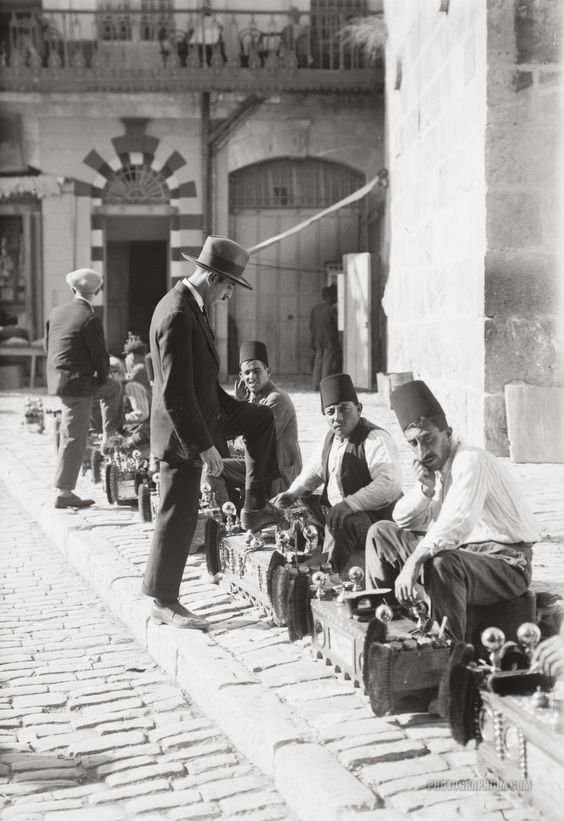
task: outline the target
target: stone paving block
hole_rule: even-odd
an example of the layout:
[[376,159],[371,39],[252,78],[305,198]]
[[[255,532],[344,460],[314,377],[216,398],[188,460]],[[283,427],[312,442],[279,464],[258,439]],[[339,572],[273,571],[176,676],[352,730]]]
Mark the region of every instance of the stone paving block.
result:
[[206,802],[202,802],[191,806],[180,808],[173,808],[167,812],[167,821],[207,821],[221,815],[221,811],[217,805]]
[[273,792],[264,790],[259,792],[250,792],[237,796],[228,797],[220,800],[219,803],[222,812],[232,814],[246,813],[252,810],[264,808],[272,804],[275,805],[281,803],[280,796]]
[[115,724],[117,726],[121,722],[135,719],[146,716],[148,713],[147,707],[143,706],[139,708],[106,713],[102,712],[94,716],[85,717],[82,715],[70,714],[72,721],[72,725],[74,729],[86,729],[106,725]]
[[388,742],[402,741],[406,740],[405,735],[402,731],[392,729],[376,734],[356,735],[349,737],[341,738],[336,741],[328,742],[327,747],[333,752],[338,755],[344,751],[366,746]]
[[177,748],[189,746],[196,744],[200,741],[205,741],[221,735],[221,731],[216,727],[192,732],[183,732],[167,736],[160,741],[163,750],[167,752]]
[[397,778],[399,773],[404,777],[416,777],[422,774],[428,774],[431,778],[433,773],[441,772],[449,769],[445,759],[434,754],[427,754],[419,757],[390,761],[382,761],[362,767],[360,771],[360,777],[368,784],[376,786]]
[[16,697],[13,698],[13,704],[15,708],[25,709],[30,707],[49,708],[66,706],[67,698],[64,694],[58,694],[50,692],[46,692],[39,695]]
[[[332,724],[321,726],[319,730],[320,735],[326,742],[353,736],[372,735],[376,736],[381,733],[394,732],[389,723],[373,715],[366,718],[358,718],[349,719],[348,714],[343,714],[339,721]],[[405,737],[405,733],[401,733],[402,737]]]
[[236,755],[232,753],[222,753],[220,754],[213,754],[207,755],[203,758],[199,757],[196,759],[188,762],[188,770],[190,775],[197,775],[206,771],[231,765],[235,765],[239,762]]
[[414,726],[405,728],[405,734],[410,738],[427,740],[425,739],[446,738],[452,740],[452,734],[449,726],[443,722],[435,724],[431,724],[423,726]]
[[51,781],[63,778],[66,780],[83,780],[85,777],[85,771],[77,767],[73,768],[59,768],[39,769],[17,772],[13,774],[13,781],[21,783],[27,781]]
[[192,790],[170,791],[135,799],[126,803],[125,808],[127,812],[133,815],[142,813],[153,810],[163,810],[176,807],[182,807],[200,801],[201,797],[197,789]]
[[126,818],[124,810],[120,807],[99,807],[95,809],[89,808],[83,808],[77,811],[63,812],[58,811],[49,813],[45,816],[45,821],[120,821]]
[[[461,798],[459,790],[435,790],[421,789],[412,791],[410,790],[390,796],[389,800],[393,807],[401,811],[410,813],[425,807],[434,807],[436,812],[442,812],[441,806],[447,802],[460,802]],[[467,801],[471,798],[476,797],[476,793],[469,792],[465,794],[464,800]]]
[[[378,792],[383,798],[408,790],[429,789],[430,783],[434,780],[432,775],[428,773],[417,775],[410,774],[406,776],[398,769],[397,776],[402,776],[389,781],[378,784]],[[473,771],[468,768],[460,768],[455,770],[449,770],[444,776],[450,781],[471,779],[473,776]]]
[[82,765],[86,768],[92,768],[115,761],[141,755],[154,756],[158,756],[162,754],[160,746],[154,743],[146,743],[135,746],[131,746],[118,749],[107,750],[101,753],[93,755],[85,755],[81,756]]
[[440,754],[459,751],[463,748],[451,737],[447,736],[443,738],[429,738],[425,739],[425,744],[430,751]]
[[134,783],[106,789],[102,792],[96,793],[89,797],[89,801],[91,805],[107,804],[128,799],[135,798],[141,799],[144,796],[150,796],[170,793],[170,786],[168,780],[163,778],[151,780],[145,783]]
[[77,765],[77,758],[66,758],[62,756],[40,755],[29,751],[22,754],[6,754],[2,755],[2,760],[10,765],[13,772],[21,772],[31,770],[43,770],[53,768],[74,769]]
[[104,777],[112,773],[128,769],[131,767],[140,767],[153,764],[155,759],[149,756],[141,755],[136,757],[128,758],[106,763],[101,765],[96,768],[96,774],[101,777]]
[[338,821],[406,821],[409,817],[393,809],[382,808],[364,812],[352,811],[346,810],[338,814]]
[[91,755],[108,750],[114,750],[120,747],[129,747],[133,745],[145,743],[146,739],[144,733],[139,731],[132,731],[130,732],[122,732],[110,733],[102,737],[91,735],[86,739],[72,744],[69,751],[73,755]]
[[237,794],[254,790],[258,790],[267,786],[265,778],[256,775],[246,776],[247,777],[231,778],[200,785],[199,789],[204,799],[208,801],[218,800],[232,796]]
[[270,687],[277,688],[285,688],[282,697],[285,697],[286,688],[296,686],[310,682],[317,682],[324,679],[328,679],[333,681],[334,677],[332,670],[324,666],[314,664],[301,661],[297,661],[272,668],[272,667],[257,674],[260,680]]
[[111,787],[134,783],[155,778],[175,777],[186,773],[186,769],[182,763],[178,762],[165,762],[142,766],[136,766],[114,773],[108,775],[106,781]]
[[80,801],[70,799],[59,801],[50,801],[46,800],[42,801],[24,799],[13,806],[4,808],[2,812],[2,819],[5,821],[11,821],[11,819],[18,819],[18,821],[27,821],[28,817],[38,814],[40,819],[44,819],[44,812],[63,810],[75,812],[79,811],[81,807]]
[[83,717],[104,715],[105,712],[120,712],[126,710],[144,707],[143,701],[138,697],[132,697],[128,698],[124,698],[111,702],[107,702],[81,708]]
[[211,726],[210,720],[206,718],[191,718],[181,721],[176,721],[173,716],[170,722],[151,730],[146,734],[151,741],[159,741],[183,733],[205,729]]
[[367,746],[358,746],[351,749],[342,751],[339,755],[339,760],[346,766],[358,766],[364,763],[374,763],[378,761],[384,761],[401,760],[413,757],[422,756],[426,755],[427,751],[424,745],[420,741],[404,739],[406,740],[377,743]]

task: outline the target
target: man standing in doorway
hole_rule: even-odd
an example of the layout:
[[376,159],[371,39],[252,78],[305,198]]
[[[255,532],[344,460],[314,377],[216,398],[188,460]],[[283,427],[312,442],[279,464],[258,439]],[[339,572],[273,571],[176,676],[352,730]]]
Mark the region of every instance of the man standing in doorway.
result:
[[208,318],[208,309],[216,302],[230,299],[235,285],[253,289],[243,276],[249,255],[245,248],[227,238],[209,235],[198,258],[182,255],[196,265],[196,270],[167,293],[156,306],[150,326],[150,345],[154,376],[151,422],[151,451],[160,461],[160,504],[142,591],[155,599],[152,611],[152,620],[182,628],[206,630],[209,624],[185,608],[178,600],[181,580],[197,522],[202,465],[206,466],[209,476],[219,476],[223,469],[223,459],[229,455],[226,439],[242,435],[245,441],[245,490],[241,521],[245,529],[257,530],[281,519],[281,514],[266,500],[271,481],[278,477],[274,420],[270,408],[238,401],[223,390],[218,383],[219,360]]
[[334,291],[330,286],[322,288],[321,295],[323,301],[313,307],[310,316],[311,347],[314,353],[313,358],[312,389],[318,392],[320,380],[337,372],[340,347],[338,335],[337,311],[335,303]]

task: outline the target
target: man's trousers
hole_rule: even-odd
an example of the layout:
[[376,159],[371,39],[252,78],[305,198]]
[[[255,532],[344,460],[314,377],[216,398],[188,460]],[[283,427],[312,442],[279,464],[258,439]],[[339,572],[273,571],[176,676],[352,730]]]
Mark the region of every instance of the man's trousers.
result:
[[103,438],[107,439],[116,432],[122,421],[122,386],[115,380],[110,378],[96,392],[93,396],[81,397],[61,396],[62,409],[59,444],[54,483],[55,489],[67,491],[74,490],[82,464],[88,437],[92,406],[93,402],[100,402]]
[[[164,461],[160,461],[160,494],[159,509],[143,584],[143,592],[165,603],[177,600],[190,545],[197,526],[202,466],[199,462],[178,462],[173,465]],[[271,411],[267,406],[252,405],[246,402],[234,402],[226,416],[224,424],[225,437],[230,439],[243,434],[245,438],[246,489],[261,488],[267,492],[271,481],[278,476],[274,419]]]
[[[498,543],[465,544],[455,549],[444,550],[426,561],[423,568],[423,584],[432,604],[432,616],[440,623],[446,616],[448,633],[459,642],[465,640],[467,620],[467,609],[469,605],[491,605],[520,596],[526,592],[531,579],[532,546],[524,543],[504,546],[516,549],[525,556],[527,563],[525,571],[511,565],[500,556],[486,553],[489,544],[494,549],[501,547]],[[393,522],[378,522],[369,529],[366,544],[366,589],[387,588],[394,590],[395,580],[408,557],[412,554],[424,535],[401,529]]]

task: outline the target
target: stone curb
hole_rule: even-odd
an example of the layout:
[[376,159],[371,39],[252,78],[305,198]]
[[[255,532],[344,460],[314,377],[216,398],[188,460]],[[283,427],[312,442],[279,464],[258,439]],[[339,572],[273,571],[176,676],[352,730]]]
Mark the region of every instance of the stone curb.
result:
[[214,642],[212,636],[194,631],[180,631],[157,625],[150,621],[151,601],[140,592],[139,579],[109,541],[82,517],[80,513],[57,511],[52,507],[53,493],[8,451],[4,450],[4,479],[11,495],[21,504],[77,571],[85,578],[114,614],[124,622],[138,641],[156,661],[220,727],[230,737],[237,748],[274,783],[275,788],[301,821],[339,821],[350,812],[375,809],[378,798],[342,765],[325,747],[313,738],[310,728],[238,661]]

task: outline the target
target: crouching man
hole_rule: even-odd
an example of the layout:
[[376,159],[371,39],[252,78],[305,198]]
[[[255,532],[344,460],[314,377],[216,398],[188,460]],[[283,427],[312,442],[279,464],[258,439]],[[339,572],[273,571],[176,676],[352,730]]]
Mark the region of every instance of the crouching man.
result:
[[406,438],[413,451],[417,483],[396,505],[393,515],[394,522],[378,523],[369,528],[366,544],[367,588],[391,587],[398,602],[409,600],[416,595],[415,587],[422,571],[425,590],[432,603],[433,617],[440,622],[446,617],[447,630],[455,640],[465,640],[467,605],[491,605],[515,598],[526,592],[531,579],[532,544],[539,539],[538,527],[517,485],[501,462],[483,449],[467,446],[454,439],[441,406],[424,382],[417,380],[398,387],[390,396],[390,401]]
[[[358,550],[363,551],[367,532],[371,524],[377,520],[390,518],[393,506],[401,494],[401,474],[397,447],[388,433],[362,416],[362,409],[349,374],[335,374],[320,380],[320,391],[322,411],[330,429],[326,436],[320,441],[309,461],[287,490],[273,498],[273,504],[283,509],[322,486],[321,507],[326,509],[324,550],[337,573],[344,577],[352,561],[358,563]],[[319,561],[326,560],[324,554]]]

